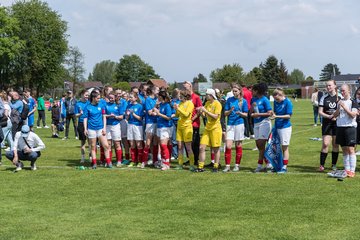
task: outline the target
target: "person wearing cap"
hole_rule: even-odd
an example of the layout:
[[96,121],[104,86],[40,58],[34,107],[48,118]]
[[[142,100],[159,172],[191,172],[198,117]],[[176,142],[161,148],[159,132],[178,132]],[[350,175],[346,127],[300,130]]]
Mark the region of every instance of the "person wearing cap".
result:
[[201,115],[203,117],[207,117],[207,123],[200,141],[200,145],[199,164],[198,168],[195,172],[204,172],[205,152],[206,146],[210,146],[215,156],[215,162],[213,168],[213,172],[218,172],[218,169],[220,157],[220,151],[219,149],[221,145],[222,135],[220,119],[221,117],[222,105],[217,99],[216,95],[215,90],[211,89],[206,89],[206,101],[205,106],[198,108],[198,115]]
[[188,81],[184,81],[183,85],[185,89],[191,92],[191,99],[193,103],[194,107],[194,109],[192,115],[192,123],[193,129],[192,148],[194,156],[194,164],[198,166],[199,156],[200,134],[200,121],[199,114],[197,114],[197,109],[201,108],[203,106],[201,100],[199,96],[193,92],[193,88],[191,83]]
[[35,133],[30,131],[30,127],[26,125],[22,126],[21,131],[19,131],[15,134],[13,150],[5,152],[5,156],[16,166],[16,171],[21,171],[24,165],[20,160],[29,161],[31,162],[31,170],[37,170],[35,162],[41,155],[40,151],[44,149],[45,145],[38,135]]
[[62,139],[64,140],[68,139],[70,122],[71,120],[73,123],[74,131],[76,139],[78,139],[77,122],[77,120],[75,112],[75,107],[77,102],[78,101],[74,98],[73,93],[70,89],[67,93],[67,98],[66,98],[64,103],[66,111],[66,120],[65,133],[65,137]]

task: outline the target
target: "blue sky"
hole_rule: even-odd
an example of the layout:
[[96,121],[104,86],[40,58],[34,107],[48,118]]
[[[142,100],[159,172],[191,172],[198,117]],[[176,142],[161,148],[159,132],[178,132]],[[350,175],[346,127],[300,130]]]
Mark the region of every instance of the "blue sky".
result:
[[[69,44],[78,47],[85,56],[85,66],[88,74],[98,62],[109,59],[117,62],[125,54],[136,54],[152,66],[159,75],[170,82],[190,80],[200,72],[208,77],[211,71],[226,64],[239,63],[247,72],[264,61],[271,54],[284,61],[289,73],[295,68],[302,70],[306,76],[312,76],[317,80],[322,68],[328,63],[336,63],[342,73],[360,73],[360,65],[356,58],[360,55],[360,1],[350,0],[226,0],[115,0],[48,0],[48,4],[53,10],[57,11],[68,24]],[[0,0],[1,5],[11,6],[12,0]]]

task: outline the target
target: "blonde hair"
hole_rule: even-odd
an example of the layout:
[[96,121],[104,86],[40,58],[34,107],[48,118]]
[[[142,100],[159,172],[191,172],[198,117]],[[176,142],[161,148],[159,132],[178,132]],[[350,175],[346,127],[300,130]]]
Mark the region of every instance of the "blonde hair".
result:
[[281,96],[285,96],[284,91],[282,88],[275,88],[275,90],[274,90],[272,95],[275,96],[280,95]]

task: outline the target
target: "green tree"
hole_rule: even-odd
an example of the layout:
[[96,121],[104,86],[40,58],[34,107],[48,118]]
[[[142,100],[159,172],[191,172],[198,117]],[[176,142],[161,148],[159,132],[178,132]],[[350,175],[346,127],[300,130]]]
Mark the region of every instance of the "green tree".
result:
[[115,77],[116,63],[110,60],[104,60],[94,66],[92,74],[93,78],[93,81],[99,81],[103,83],[104,85],[113,83],[114,81],[115,83]]
[[257,78],[255,73],[252,71],[250,71],[250,72],[246,74],[244,79],[244,83],[246,86],[250,86],[256,84],[258,82],[258,78]]
[[305,81],[314,81],[314,78],[311,76],[307,76],[309,77],[306,77]]
[[121,58],[119,63],[116,68],[115,75],[116,81],[119,82],[145,82],[149,80],[150,79],[157,78],[161,77],[159,75],[155,73],[153,67],[146,63],[138,56],[134,54],[132,55],[125,55]]
[[337,65],[336,64],[328,63],[328,64],[324,66],[320,75],[320,81],[326,81],[331,79],[335,76],[338,75],[342,74],[341,73]]
[[283,84],[289,84],[289,77],[287,69],[285,65],[281,59],[279,67],[280,83]]
[[125,91],[130,91],[131,87],[129,83],[130,82],[118,82],[112,85],[114,89],[118,89],[117,88],[122,90]]
[[84,62],[84,57],[82,53],[80,51],[78,47],[70,47],[68,53],[66,57],[65,63],[70,77],[70,81],[73,83],[73,87],[72,91],[75,92],[80,81],[81,83],[85,79],[83,75],[85,73]]
[[230,83],[232,82],[241,83],[244,81],[245,73],[244,74],[243,69],[239,64],[235,63],[231,65],[229,64],[224,65],[221,69],[217,67],[217,69],[212,71],[210,75],[210,80],[213,82],[226,82]]
[[19,30],[17,34],[20,40],[24,40],[24,49],[14,62],[14,77],[18,86],[25,87],[36,88],[37,92],[42,92],[52,86],[61,71],[62,65],[67,49],[67,23],[63,21],[58,13],[50,9],[47,3],[36,0],[18,1],[10,7],[10,15],[15,18],[19,24]]
[[269,56],[264,64],[260,64],[260,67],[262,74],[260,81],[263,82],[267,83],[269,85],[281,83],[280,70],[278,65],[278,61],[276,57],[272,55],[270,56]]
[[207,78],[202,74],[200,72],[195,78],[194,76],[193,81],[194,83],[199,82],[207,82]]
[[24,41],[20,40],[20,38],[16,35],[19,31],[19,26],[18,21],[14,18],[12,18],[5,7],[0,7],[0,67],[0,88],[4,89],[11,86],[11,74],[13,63],[24,47]]
[[299,84],[303,81],[305,80],[305,76],[303,72],[302,71],[298,69],[294,69],[290,74],[290,82],[293,84]]

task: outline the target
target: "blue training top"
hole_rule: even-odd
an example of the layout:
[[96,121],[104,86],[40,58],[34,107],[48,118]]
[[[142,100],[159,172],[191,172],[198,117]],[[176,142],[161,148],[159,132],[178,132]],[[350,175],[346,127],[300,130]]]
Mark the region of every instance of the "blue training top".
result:
[[134,117],[132,113],[134,113],[142,118],[143,118],[143,114],[144,114],[143,110],[143,106],[139,103],[134,104],[130,103],[128,106],[127,110],[131,111],[130,112],[129,118],[128,120],[128,124],[132,124],[138,126],[142,126],[142,120],[140,121]]
[[[254,108],[254,113],[257,106],[258,112],[259,113],[266,113],[271,110],[272,110],[269,99],[265,96],[260,97],[262,98],[253,97],[251,100],[251,106],[255,107]],[[258,123],[269,117],[257,117],[259,118],[254,118],[254,123]],[[253,105],[256,105],[256,108],[255,106]]]
[[[279,102],[274,101],[274,111],[276,115],[292,115],[292,112],[293,106],[291,102],[288,98],[285,98],[282,102],[278,103]],[[275,118],[275,127],[278,129],[287,128],[291,126],[291,124],[290,119]]]
[[84,118],[87,118],[88,123],[87,124],[88,129],[95,130],[99,130],[103,128],[104,127],[103,118],[103,114],[105,114],[105,109],[100,103],[96,104],[97,105],[89,104],[87,105],[85,110],[83,114],[84,114]]
[[[172,109],[171,108],[170,103],[160,103],[160,107],[159,111],[160,113],[169,117],[171,117],[172,113]],[[161,128],[170,127],[172,126],[172,120],[167,120],[159,116],[157,116],[157,128]]]
[[155,98],[147,97],[145,101],[146,120],[145,123],[148,124],[155,123],[157,122],[157,118],[156,116],[152,116],[148,114],[148,111],[154,109],[156,105],[157,100],[156,96]]
[[[170,104],[172,109],[172,115],[177,113],[176,112],[176,111],[173,106],[175,105],[173,104],[175,104],[179,105],[181,101],[180,100],[176,98],[177,99],[172,99]],[[180,118],[177,117],[173,117],[172,119],[175,124],[177,124],[178,119]]]
[[80,100],[76,102],[75,109],[75,114],[79,114],[82,110],[83,112],[83,114],[79,116],[78,121],[79,123],[83,123],[84,121],[84,111],[86,108],[89,103],[90,105],[90,102],[88,100],[84,102],[83,102]]
[[229,111],[233,106],[234,108],[234,109],[230,114],[227,119],[227,125],[235,125],[244,124],[244,119],[236,112],[242,112],[247,113],[248,111],[248,107],[246,99],[242,98],[242,103],[240,103],[239,99],[234,97],[231,97],[227,99],[225,105],[225,111]]
[[[105,111],[107,115],[111,115],[112,114],[116,116],[121,116],[119,105],[114,102],[115,103],[110,103],[109,101],[106,105]],[[119,120],[115,118],[110,117],[108,118],[107,119],[107,125],[116,125],[120,123],[120,120]]]
[[[28,103],[27,104],[29,108],[29,112],[31,112],[34,108],[36,104],[36,102],[33,97],[30,96],[28,99]],[[35,114],[34,113],[34,112],[30,114],[29,117]]]

